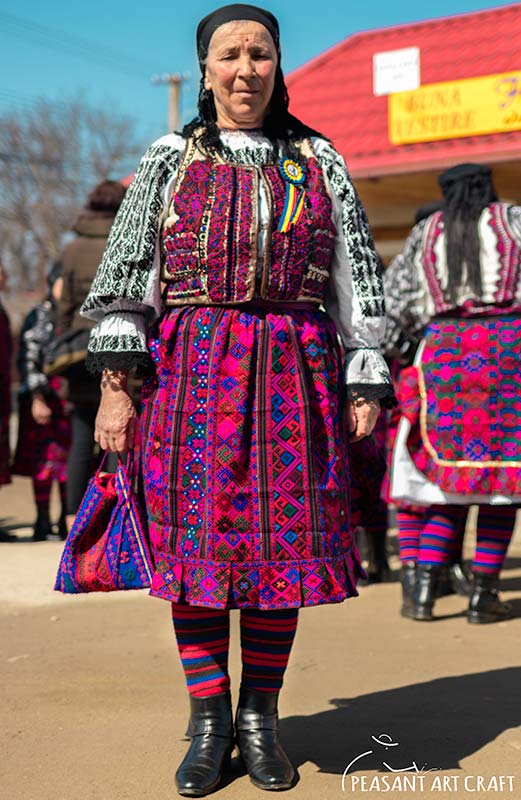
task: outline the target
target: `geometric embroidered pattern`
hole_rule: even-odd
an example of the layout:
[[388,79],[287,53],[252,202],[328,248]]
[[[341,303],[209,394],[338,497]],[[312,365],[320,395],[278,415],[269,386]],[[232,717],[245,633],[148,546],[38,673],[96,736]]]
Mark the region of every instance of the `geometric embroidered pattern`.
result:
[[148,346],[156,365],[156,377],[146,379],[143,395],[143,470],[151,539],[156,566],[150,593],[168,600],[218,608],[248,607],[281,608],[336,602],[356,593],[356,582],[362,573],[350,527],[345,414],[341,414],[342,382],[342,354],[333,321],[318,307],[279,309],[186,306],[167,310]]
[[446,492],[466,495],[483,494],[519,495],[521,472],[521,434],[519,428],[521,416],[521,401],[519,393],[519,365],[521,357],[521,316],[500,316],[438,321],[429,325],[425,335],[425,344],[420,364],[402,372],[401,399],[402,411],[412,425],[407,444],[416,467]]

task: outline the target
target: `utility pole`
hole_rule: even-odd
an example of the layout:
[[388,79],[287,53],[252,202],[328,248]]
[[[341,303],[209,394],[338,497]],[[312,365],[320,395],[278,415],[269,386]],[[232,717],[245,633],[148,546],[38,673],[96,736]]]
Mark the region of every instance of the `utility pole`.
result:
[[177,73],[173,74],[166,74],[160,75],[155,75],[151,77],[151,82],[156,85],[168,85],[169,90],[168,95],[168,132],[172,132],[178,129],[180,124],[180,110],[181,88],[182,84],[187,78]]

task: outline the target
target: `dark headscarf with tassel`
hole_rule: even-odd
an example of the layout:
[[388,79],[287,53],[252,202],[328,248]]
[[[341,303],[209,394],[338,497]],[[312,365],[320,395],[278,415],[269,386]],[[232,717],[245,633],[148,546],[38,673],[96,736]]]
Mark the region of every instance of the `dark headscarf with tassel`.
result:
[[497,195],[493,184],[491,170],[487,165],[467,163],[450,168],[440,175],[438,181],[442,191],[444,200],[443,204],[447,262],[449,299],[455,303],[458,295],[458,290],[462,287],[465,264],[467,275],[466,283],[478,298],[482,291],[482,280],[480,264],[480,246],[478,224],[481,213],[490,203],[498,201]]

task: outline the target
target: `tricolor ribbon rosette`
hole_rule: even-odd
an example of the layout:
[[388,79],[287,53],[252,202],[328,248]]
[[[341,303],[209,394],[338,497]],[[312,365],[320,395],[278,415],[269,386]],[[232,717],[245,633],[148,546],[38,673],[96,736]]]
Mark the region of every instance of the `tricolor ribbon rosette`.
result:
[[286,184],[286,193],[285,202],[278,229],[281,233],[286,233],[292,225],[298,221],[304,207],[305,190],[302,185],[305,179],[305,171],[301,165],[289,158],[285,158],[280,161],[279,166],[279,170]]

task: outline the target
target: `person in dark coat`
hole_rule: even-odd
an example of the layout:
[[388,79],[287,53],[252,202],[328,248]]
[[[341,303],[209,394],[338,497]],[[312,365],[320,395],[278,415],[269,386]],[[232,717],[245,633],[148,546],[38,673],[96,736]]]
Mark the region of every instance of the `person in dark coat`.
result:
[[[65,246],[60,259],[63,277],[63,290],[58,309],[58,330],[60,334],[70,330],[90,330],[93,324],[79,315],[79,309],[88,292],[106,246],[108,236],[116,214],[125,194],[126,188],[119,182],[107,180],[96,186],[89,196],[85,208],[80,214],[73,228],[76,238]],[[74,404],[71,418],[72,432],[72,442],[67,465],[68,475],[66,507],[67,513],[67,525],[70,529],[93,469],[94,429],[96,414],[100,398],[99,380],[85,369],[85,361],[81,360],[66,372],[69,383],[69,400]]]

